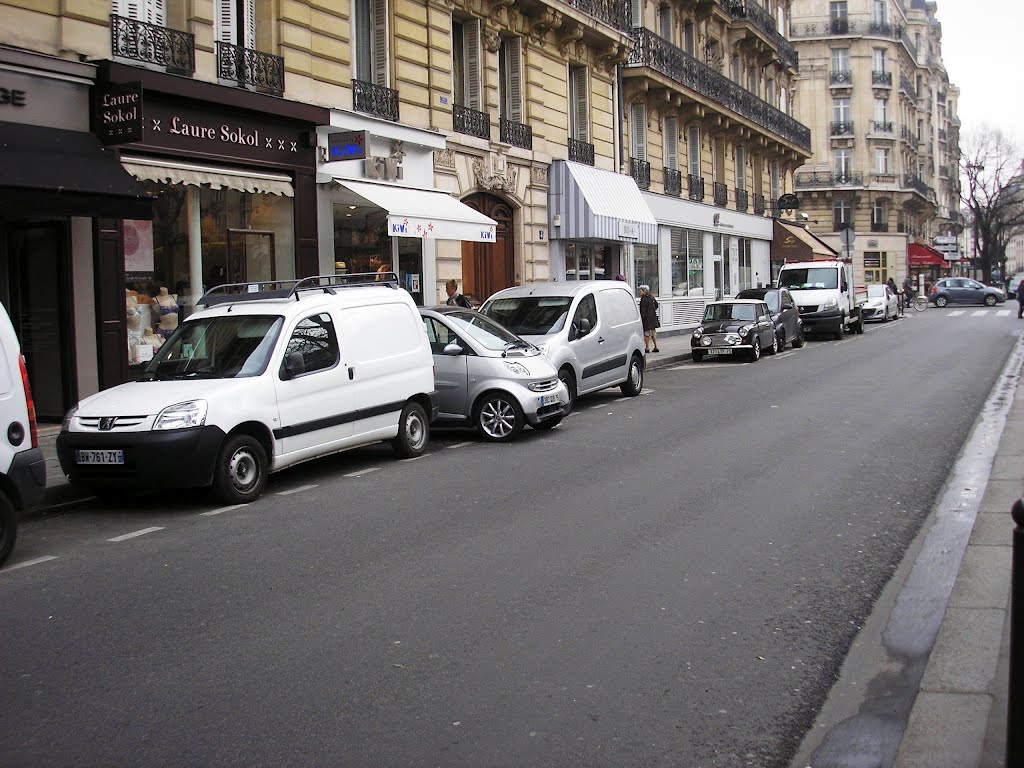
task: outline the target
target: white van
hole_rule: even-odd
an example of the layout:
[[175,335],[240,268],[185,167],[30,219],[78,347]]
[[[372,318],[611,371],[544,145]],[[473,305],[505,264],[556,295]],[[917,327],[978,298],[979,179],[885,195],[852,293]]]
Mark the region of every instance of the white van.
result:
[[[199,302],[207,308],[190,316],[156,352],[139,381],[123,384],[85,399],[67,415],[57,445],[61,465],[71,481],[104,496],[118,489],[212,487],[226,503],[251,502],[261,494],[269,473],[313,458],[388,439],[402,458],[422,455],[429,440],[429,423],[437,414],[432,355],[412,296],[398,287],[395,275],[324,276],[273,284],[218,286]],[[362,280],[387,280],[372,285]]]
[[25,364],[15,330],[5,308],[0,304],[0,426],[3,430],[3,437],[0,441],[0,565],[5,561],[13,549],[17,533],[17,521],[20,513],[38,503],[46,486],[46,469],[45,458],[39,446],[35,412]]

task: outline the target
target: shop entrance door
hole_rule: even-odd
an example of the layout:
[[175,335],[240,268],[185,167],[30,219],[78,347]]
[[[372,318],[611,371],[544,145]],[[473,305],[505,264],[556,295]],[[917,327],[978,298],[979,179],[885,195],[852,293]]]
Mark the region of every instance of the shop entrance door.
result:
[[61,422],[76,396],[73,317],[73,297],[70,290],[71,274],[68,222],[64,220],[39,222],[19,222],[0,227],[0,234],[4,235],[0,251],[5,262],[0,270],[3,298],[22,346],[38,419],[47,422]]
[[465,204],[496,221],[496,239],[495,243],[463,242],[462,250],[463,272],[463,292],[482,302],[497,291],[515,285],[515,251],[512,208],[498,197],[485,193],[476,193],[463,200]]
[[720,256],[713,257],[714,291],[714,296],[715,300],[721,300],[725,294],[725,272],[723,260]]

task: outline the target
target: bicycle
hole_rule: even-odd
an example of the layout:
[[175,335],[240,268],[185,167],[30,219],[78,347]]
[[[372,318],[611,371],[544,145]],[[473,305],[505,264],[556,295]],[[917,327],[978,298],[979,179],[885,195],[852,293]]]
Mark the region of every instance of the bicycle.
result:
[[915,293],[909,300],[904,293],[900,295],[900,299],[901,305],[900,310],[902,314],[906,307],[908,305],[918,312],[922,312],[927,309],[929,303],[926,297],[923,295]]

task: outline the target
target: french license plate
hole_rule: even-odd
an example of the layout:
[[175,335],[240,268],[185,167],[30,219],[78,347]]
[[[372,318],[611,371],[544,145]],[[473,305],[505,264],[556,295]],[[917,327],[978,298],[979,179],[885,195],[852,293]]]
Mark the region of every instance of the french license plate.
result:
[[559,398],[557,394],[549,394],[540,396],[540,403],[542,407],[559,403]]
[[709,355],[731,355],[734,351],[731,349],[711,349],[706,353]]
[[76,451],[76,463],[80,465],[124,465],[124,451],[119,449],[96,450],[80,449]]

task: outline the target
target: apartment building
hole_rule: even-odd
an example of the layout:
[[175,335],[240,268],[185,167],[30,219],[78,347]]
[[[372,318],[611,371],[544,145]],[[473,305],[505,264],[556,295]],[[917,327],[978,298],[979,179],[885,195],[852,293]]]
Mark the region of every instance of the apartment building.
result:
[[851,228],[857,233],[850,251],[858,281],[879,282],[923,273],[933,279],[948,268],[942,253],[932,247],[933,238],[955,236],[963,226],[959,212],[959,121],[956,110],[958,90],[950,83],[941,58],[941,27],[936,17],[936,3],[924,0],[831,0],[826,4],[809,0],[793,0],[789,34],[800,56],[801,67],[797,85],[797,116],[812,128],[813,156],[796,174],[795,185],[803,212],[807,214],[816,233],[842,253],[838,231]]

